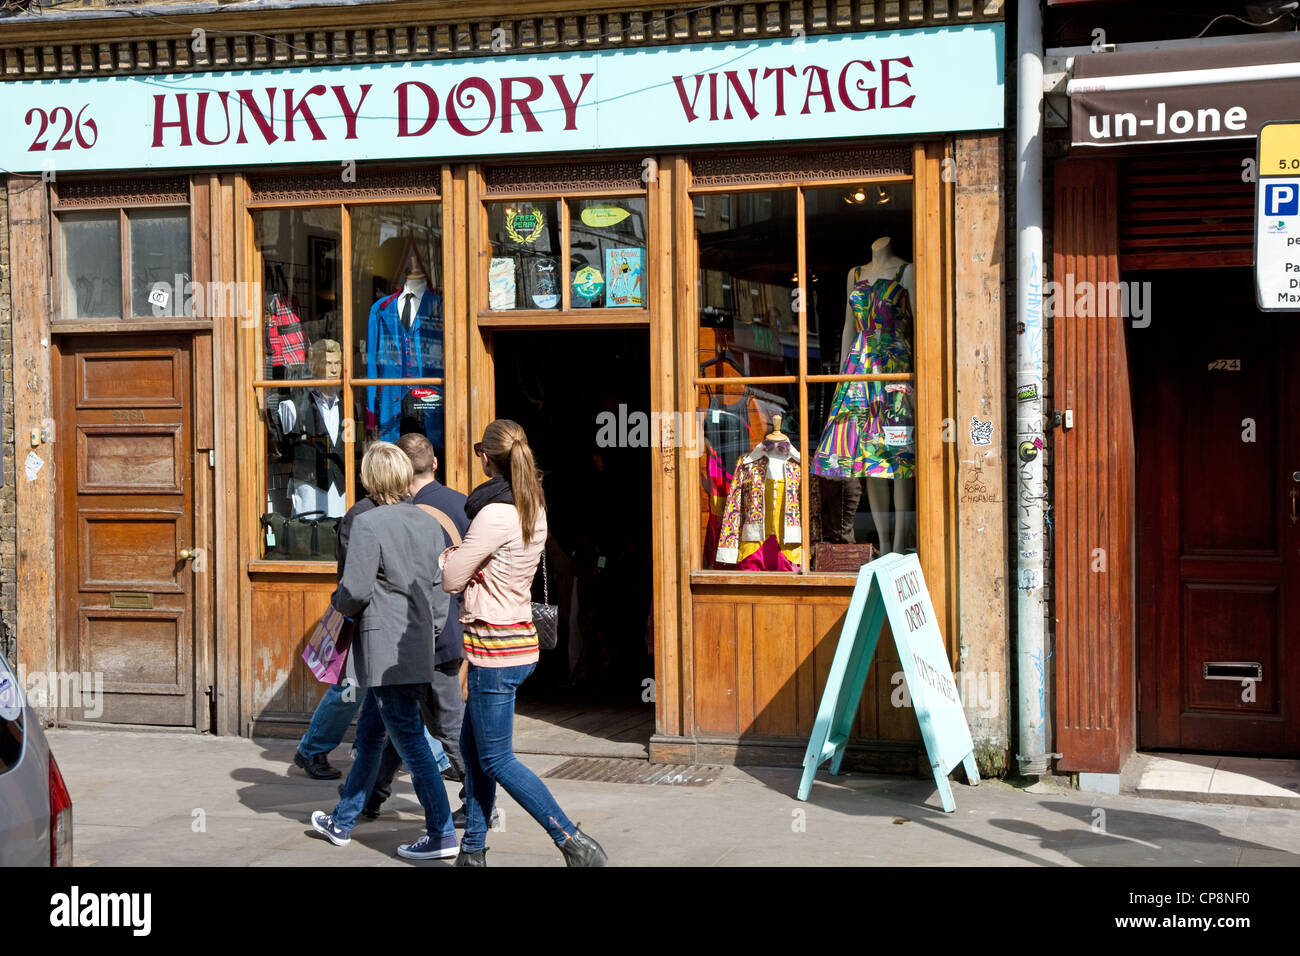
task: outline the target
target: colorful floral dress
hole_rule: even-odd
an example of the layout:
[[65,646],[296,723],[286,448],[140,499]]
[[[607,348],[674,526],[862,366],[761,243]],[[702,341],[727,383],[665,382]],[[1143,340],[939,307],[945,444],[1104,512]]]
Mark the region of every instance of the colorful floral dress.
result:
[[[812,473],[827,478],[907,478],[915,475],[913,385],[909,382],[841,382],[836,390],[828,420],[812,462]],[[906,263],[893,278],[857,282],[848,299],[858,329],[839,374],[913,373],[913,317],[908,294],[901,282]]]

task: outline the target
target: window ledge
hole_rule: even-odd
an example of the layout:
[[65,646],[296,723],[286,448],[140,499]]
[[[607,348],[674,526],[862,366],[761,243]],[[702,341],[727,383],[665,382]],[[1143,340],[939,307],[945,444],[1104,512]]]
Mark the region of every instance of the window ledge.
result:
[[316,561],[304,560],[280,560],[255,559],[247,561],[247,572],[252,573],[272,573],[301,574],[305,573],[326,574],[332,577],[337,577],[337,562],[325,560]]
[[776,586],[853,588],[857,582],[858,575],[854,573],[813,573],[803,574],[787,572],[752,572],[706,571],[691,571],[690,581],[693,586]]

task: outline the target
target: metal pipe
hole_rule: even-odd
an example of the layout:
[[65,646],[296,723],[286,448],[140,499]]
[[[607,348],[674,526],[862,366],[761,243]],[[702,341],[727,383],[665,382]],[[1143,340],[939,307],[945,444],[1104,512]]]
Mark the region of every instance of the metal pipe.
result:
[[[1042,243],[1043,197],[1042,154],[1043,102],[1042,21],[1039,0],[1018,0],[1017,47],[1017,175],[1016,198],[1017,270],[1017,402],[1015,451],[1026,441],[1044,447],[1042,290],[1044,278]],[[1015,546],[1017,557],[1017,636],[1019,744],[1017,758],[1021,775],[1040,775],[1048,771],[1047,743],[1044,572],[1045,527],[1044,516],[1045,488],[1041,454],[1026,462],[1017,459],[1017,522]]]

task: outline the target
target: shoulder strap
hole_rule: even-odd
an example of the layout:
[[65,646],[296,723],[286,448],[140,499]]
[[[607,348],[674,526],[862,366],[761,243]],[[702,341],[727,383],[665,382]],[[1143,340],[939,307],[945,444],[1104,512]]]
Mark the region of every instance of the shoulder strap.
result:
[[462,537],[452,520],[445,512],[430,505],[418,503],[417,506],[435,518],[444,529],[452,546],[459,546],[462,542]]
[[901,284],[902,277],[909,264],[904,262],[900,267],[893,281],[896,283]]

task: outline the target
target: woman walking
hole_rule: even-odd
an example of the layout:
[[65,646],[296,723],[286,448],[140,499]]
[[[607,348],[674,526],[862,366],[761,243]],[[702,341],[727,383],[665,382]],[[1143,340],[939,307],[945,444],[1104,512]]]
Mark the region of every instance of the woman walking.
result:
[[482,440],[474,448],[489,479],[470,494],[464,510],[472,523],[462,544],[442,554],[443,590],[461,594],[468,691],[460,745],[466,765],[467,821],[456,866],[485,866],[487,822],[492,812],[498,783],[544,828],[563,853],[567,866],[603,866],[607,858],[602,848],[567,818],[543,783],[513,754],[512,737],[516,691],[536,667],[540,652],[531,612],[531,586],[547,537],[545,503],[538,470],[522,427],[511,420],[495,420],[486,427]]
[[405,499],[414,474],[410,458],[397,445],[377,441],[367,448],[361,466],[361,479],[377,507],[355,516],[345,567],[331,604],[344,615],[360,616],[358,634],[351,648],[358,682],[366,692],[355,734],[356,755],[333,813],[315,811],[311,818],[312,827],[337,846],[344,846],[376,780],[386,732],[410,772],[414,789],[425,814],[425,834],[417,841],[397,847],[398,856],[418,860],[447,858],[458,854],[448,797],[425,734],[419,704],[435,675],[434,642],[448,611],[449,599],[438,586],[440,574],[437,557],[446,541],[440,523],[433,517]]

